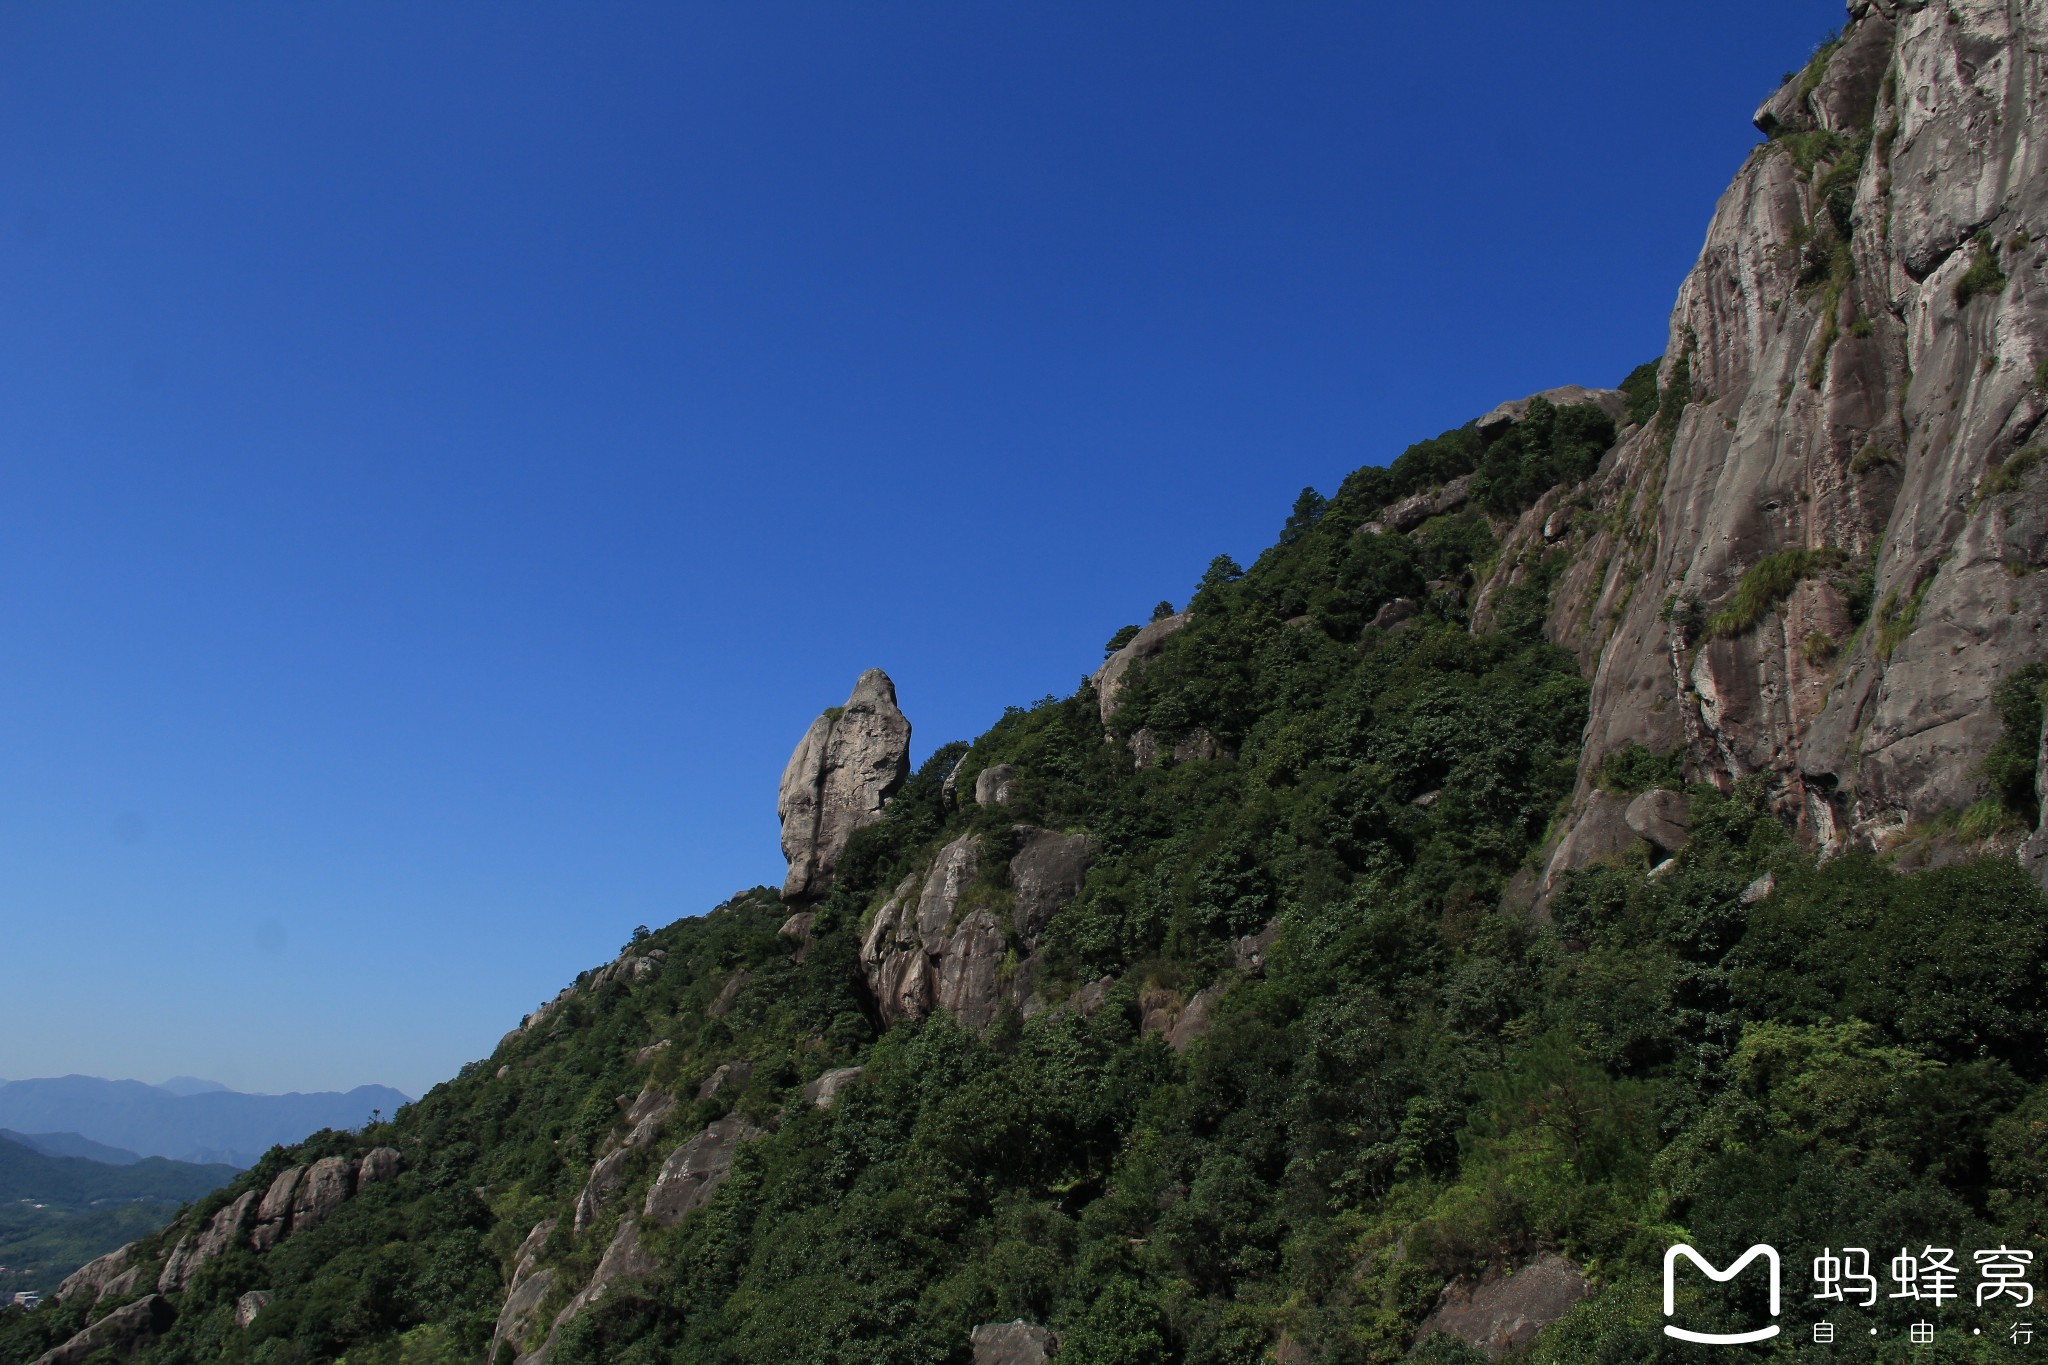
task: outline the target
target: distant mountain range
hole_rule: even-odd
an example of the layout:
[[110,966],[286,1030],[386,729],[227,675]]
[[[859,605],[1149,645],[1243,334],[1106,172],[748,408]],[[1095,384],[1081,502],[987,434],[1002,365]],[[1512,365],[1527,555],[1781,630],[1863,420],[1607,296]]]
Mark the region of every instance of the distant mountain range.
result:
[[268,1095],[238,1093],[216,1083],[182,1076],[160,1085],[73,1075],[64,1077],[0,1082],[0,1130],[33,1152],[50,1157],[77,1157],[128,1166],[151,1156],[198,1164],[253,1165],[272,1145],[296,1143],[322,1128],[358,1128],[377,1110],[390,1117],[410,1097],[386,1086],[361,1086],[349,1091]]

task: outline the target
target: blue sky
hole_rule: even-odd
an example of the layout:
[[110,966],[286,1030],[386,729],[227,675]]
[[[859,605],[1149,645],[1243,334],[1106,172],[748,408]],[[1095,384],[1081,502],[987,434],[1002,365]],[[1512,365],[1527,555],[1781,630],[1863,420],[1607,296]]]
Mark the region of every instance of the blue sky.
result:
[[1667,313],[1721,191],[1755,139],[1747,114],[1842,16],[1822,0],[1428,6],[1047,3],[115,5],[0,5],[0,1076],[203,1074],[249,1090],[430,1086],[630,935],[780,877],[774,786],[796,738],[869,665],[893,673],[921,755],[1091,671],[1113,630],[1188,592],[1211,556],[1269,544],[1295,496],[1520,394],[1559,383],[1608,384],[1662,348]]

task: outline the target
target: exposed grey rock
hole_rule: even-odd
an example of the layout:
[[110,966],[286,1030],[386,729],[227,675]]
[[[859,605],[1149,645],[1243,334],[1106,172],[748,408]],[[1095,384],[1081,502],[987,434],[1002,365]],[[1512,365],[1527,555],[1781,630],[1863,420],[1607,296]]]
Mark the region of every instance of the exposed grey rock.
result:
[[1267,955],[1273,944],[1278,941],[1280,931],[1277,921],[1271,921],[1256,934],[1239,938],[1233,942],[1233,965],[1240,971],[1250,975],[1262,975],[1265,967]]
[[650,1064],[673,1045],[672,1040],[664,1038],[638,1049],[635,1054],[635,1064],[644,1067]]
[[1476,424],[1481,434],[1490,434],[1502,430],[1523,419],[1534,401],[1540,398],[1559,408],[1590,404],[1600,407],[1618,426],[1626,417],[1628,397],[1617,389],[1591,389],[1578,385],[1566,385],[1500,404],[1479,419]]
[[971,1329],[970,1340],[973,1350],[973,1365],[1044,1365],[1057,1354],[1059,1337],[1045,1328],[1018,1320],[1010,1323],[981,1325]]
[[129,1268],[137,1243],[131,1242],[84,1265],[65,1278],[51,1298],[54,1303],[83,1294],[98,1299],[107,1283]]
[[1632,832],[1668,853],[1677,853],[1689,839],[1689,801],[1683,793],[1667,789],[1654,789],[1640,794],[1630,801],[1624,814],[1625,822]]
[[1776,888],[1776,879],[1774,873],[1766,872],[1747,885],[1739,897],[1740,903],[1745,906],[1754,905],[1768,898]]
[[1148,726],[1131,733],[1128,745],[1133,758],[1135,768],[1140,771],[1148,770],[1157,766],[1159,751],[1158,738]]
[[1017,935],[1027,948],[1036,948],[1053,916],[1079,894],[1098,851],[1095,841],[1085,834],[1063,834],[1047,829],[1019,825],[1017,849],[1008,865],[1014,895],[1013,924]]
[[1431,518],[1458,509],[1467,501],[1473,480],[1472,474],[1453,479],[1442,486],[1415,494],[1386,506],[1358,530],[1360,534],[1369,533],[1408,532],[1420,526]]
[[739,1144],[761,1135],[761,1130],[737,1115],[729,1115],[713,1123],[675,1149],[666,1160],[646,1198],[642,1213],[649,1222],[661,1227],[674,1227],[690,1212],[706,1203],[729,1172]]
[[782,896],[793,903],[817,898],[829,887],[839,854],[853,831],[878,819],[885,804],[908,777],[911,726],[898,707],[893,682],[878,668],[862,674],[844,706],[820,716],[797,746],[785,770],[778,797],[778,814],[782,824],[782,849],[790,865]]
[[509,1344],[515,1352],[521,1352],[538,1323],[540,1310],[556,1279],[554,1271],[539,1268],[538,1259],[541,1248],[556,1226],[556,1220],[548,1219],[532,1228],[515,1255],[512,1279],[494,1330],[493,1338],[485,1359],[495,1364],[499,1360],[499,1346]]
[[1217,982],[1201,989],[1189,1000],[1179,1016],[1165,1032],[1166,1042],[1175,1053],[1183,1053],[1196,1040],[1206,1035],[1211,1026],[1214,1008],[1227,986],[1227,982]]
[[283,1237],[288,1229],[297,1188],[306,1171],[304,1166],[294,1166],[276,1176],[258,1207],[256,1225],[251,1233],[251,1244],[259,1251],[267,1250]]
[[706,1013],[713,1018],[721,1018],[730,1012],[750,979],[750,974],[745,968],[738,968],[730,975],[715,998],[706,1008]]
[[1646,875],[1648,880],[1658,880],[1676,870],[1678,863],[1675,856],[1664,860],[1649,869]]
[[1489,1275],[1475,1284],[1455,1283],[1445,1289],[1436,1308],[1424,1321],[1417,1334],[1419,1340],[1437,1332],[1448,1333],[1496,1360],[1524,1346],[1544,1327],[1556,1321],[1591,1292],[1589,1283],[1578,1269],[1559,1254],[1548,1251],[1508,1275]]
[[592,973],[586,988],[593,993],[605,985],[616,982],[631,983],[649,979],[659,971],[660,959],[652,954],[641,954],[629,949],[617,959]]
[[1611,860],[1637,847],[1636,837],[1626,823],[1627,798],[1596,789],[1586,796],[1566,823],[1561,837],[1555,841],[1538,882],[1535,909],[1539,916],[1545,914],[1549,899],[1566,873],[1599,862]]
[[204,1229],[180,1238],[170,1254],[156,1284],[157,1292],[167,1294],[182,1290],[202,1266],[222,1255],[239,1240],[259,1200],[254,1190],[246,1192],[214,1214]]
[[1012,798],[1017,777],[1017,768],[1011,764],[996,764],[981,771],[976,778],[974,796],[976,803],[983,806],[1008,804]]
[[323,1158],[313,1163],[297,1186],[294,1194],[289,1226],[292,1233],[308,1229],[320,1223],[352,1195],[355,1163],[348,1158],[336,1156]]
[[1092,1018],[1107,1002],[1107,996],[1114,983],[1113,977],[1104,976],[1079,988],[1072,997],[1073,1006],[1084,1016]]
[[562,1330],[591,1305],[600,1301],[615,1284],[646,1280],[658,1270],[658,1264],[639,1241],[637,1220],[630,1215],[623,1217],[590,1282],[569,1301],[552,1323],[546,1340],[538,1351],[519,1356],[516,1365],[540,1365]]
[[235,1317],[237,1329],[247,1330],[274,1298],[270,1290],[250,1290],[237,1297]]
[[788,917],[778,932],[781,937],[791,940],[795,945],[794,959],[801,962],[807,954],[811,941],[811,930],[816,918],[815,912],[801,911]]
[[402,1170],[402,1157],[399,1151],[393,1148],[380,1146],[365,1154],[357,1168],[356,1185],[358,1192],[370,1186],[395,1178]]
[[799,1098],[819,1108],[829,1108],[835,1103],[837,1096],[855,1081],[865,1070],[859,1066],[850,1066],[827,1071],[801,1088]]
[[96,1304],[110,1299],[124,1300],[132,1296],[146,1285],[148,1267],[144,1265],[133,1265],[108,1280],[95,1300]]
[[[1885,132],[1850,191],[1849,271],[1838,292],[1803,289],[1800,275],[1832,247],[1833,217],[1814,195],[1827,169],[1801,170],[1782,141],[1758,147],[1721,200],[1698,261],[1680,291],[1659,376],[1667,388],[1685,373],[1692,400],[1669,427],[1651,423],[1625,437],[1583,489],[1589,506],[1554,598],[1546,633],[1579,655],[1592,677],[1592,702],[1576,809],[1586,819],[1597,761],[1629,740],[1659,751],[1683,745],[1689,771],[1722,785],[1761,774],[1778,814],[1821,850],[1880,846],[1901,829],[1967,805],[1980,794],[1980,762],[1999,732],[1989,693],[2013,669],[2048,656],[2048,471],[1988,477],[2038,436],[2047,401],[2032,376],[2048,340],[2048,252],[2011,249],[2014,232],[2048,223],[2048,139],[2019,136],[2048,113],[2048,75],[2032,56],[2048,46],[2048,8],[1991,0],[1860,6],[1817,87],[1791,82],[1758,115],[1768,127]],[[1838,551],[1874,572],[1873,620],[1854,630],[1839,591],[1813,577],[1748,628],[1702,641],[1665,602],[1684,596],[1710,614],[1729,604],[1747,572],[1771,554],[1798,549]],[[1955,297],[1983,231],[2008,282],[1965,303]],[[1526,516],[1505,540],[1476,622],[1541,534]],[[1836,297],[1834,319],[1818,316],[1819,300]]]
[[103,1351],[125,1356],[137,1353],[161,1336],[175,1322],[176,1310],[162,1295],[152,1295],[109,1314],[61,1344],[36,1358],[34,1365],[78,1365]]
[[742,1090],[750,1080],[753,1068],[752,1063],[746,1060],[738,1060],[733,1062],[721,1064],[699,1086],[695,1096],[701,1100],[713,1097],[728,1087]]
[[949,811],[958,807],[958,780],[966,758],[964,754],[952,764],[941,784],[941,799],[943,807]]
[[1093,681],[1097,694],[1101,719],[1106,726],[1113,717],[1118,705],[1117,699],[1129,669],[1154,657],[1169,638],[1187,625],[1191,617],[1184,612],[1156,620],[1143,627],[1135,637],[1108,658],[1095,673]]
[[950,1013],[966,1027],[979,1032],[993,1022],[1003,1002],[999,973],[1008,949],[1008,937],[994,910],[984,906],[967,913],[946,936],[943,950],[935,961],[934,1006]]
[[1372,627],[1381,630],[1390,630],[1405,623],[1418,614],[1420,606],[1414,599],[1398,597],[1383,605],[1376,613],[1371,623]]

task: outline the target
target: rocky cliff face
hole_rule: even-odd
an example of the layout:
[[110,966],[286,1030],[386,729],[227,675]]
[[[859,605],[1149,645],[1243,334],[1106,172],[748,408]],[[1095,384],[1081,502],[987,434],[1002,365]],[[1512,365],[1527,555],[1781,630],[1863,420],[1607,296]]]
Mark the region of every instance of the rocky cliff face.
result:
[[886,673],[874,668],[861,675],[845,705],[820,715],[796,747],[782,777],[778,801],[782,846],[789,868],[782,895],[791,902],[815,899],[828,887],[840,852],[852,832],[879,817],[884,804],[908,776],[910,724],[898,707],[893,683]]
[[1503,586],[1549,565],[1560,577],[1548,634],[1580,654],[1593,678],[1592,710],[1577,797],[1546,877],[1609,852],[1628,836],[1596,781],[1603,758],[1628,745],[1682,754],[1686,777],[1724,784],[1760,774],[1784,817],[1822,848],[1880,847],[1910,826],[1968,805],[1983,793],[1977,766],[2000,732],[1988,698],[2001,677],[2048,654],[2048,475],[2032,442],[2048,398],[2048,121],[2048,8],[2005,0],[1876,0],[1853,5],[1845,36],[1757,111],[1768,140],[1753,152],[1720,202],[1698,262],[1682,286],[1659,371],[1660,412],[1625,435],[1587,485],[1553,491],[1521,518],[1481,599],[1480,621]]

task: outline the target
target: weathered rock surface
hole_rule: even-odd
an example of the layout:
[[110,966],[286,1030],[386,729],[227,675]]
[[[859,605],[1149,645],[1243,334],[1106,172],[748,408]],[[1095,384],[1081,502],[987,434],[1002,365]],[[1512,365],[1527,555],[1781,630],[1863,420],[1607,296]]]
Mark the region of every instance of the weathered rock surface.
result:
[[358,1166],[356,1184],[358,1192],[371,1186],[394,1178],[400,1173],[403,1164],[401,1154],[398,1150],[388,1147],[378,1147],[365,1154]]
[[699,1086],[696,1093],[698,1099],[709,1099],[727,1088],[743,1089],[752,1078],[753,1064],[745,1059],[729,1063],[720,1064]]
[[[1475,620],[1524,566],[1558,506],[1584,504],[1562,539],[1570,552],[1546,631],[1580,656],[1594,682],[1574,824],[1603,817],[1590,797],[1598,764],[1626,743],[1683,751],[1687,778],[1725,784],[1760,773],[1781,816],[1820,849],[1877,846],[1905,827],[1966,805],[1981,793],[1980,761],[1999,733],[1989,694],[2001,678],[2048,652],[2048,466],[2022,461],[1993,476],[2034,441],[2048,401],[2033,376],[2048,352],[2048,140],[2022,134],[2048,120],[2048,7],[1980,0],[1926,6],[1886,1],[1861,6],[1812,91],[1795,78],[1758,112],[1764,127],[1877,137],[1859,170],[1830,201],[1820,189],[1835,158],[1803,171],[1783,141],[1758,146],[1723,197],[1673,315],[1659,384],[1689,396],[1670,418],[1630,432],[1583,487],[1549,495],[1509,533]],[[1705,626],[1765,557],[1800,549],[1835,556],[1754,621]],[[1957,283],[1986,249],[1995,254],[2004,284],[1959,300]],[[1841,587],[1867,567],[1874,583],[1869,617],[1858,630]]]
[[136,1244],[131,1242],[82,1266],[64,1279],[51,1297],[54,1302],[82,1295],[98,1299],[108,1283],[129,1268]]
[[980,1325],[971,1330],[970,1339],[973,1350],[973,1365],[1044,1365],[1056,1356],[1059,1338],[1046,1328],[1018,1320],[1010,1323]]
[[1229,755],[1229,750],[1206,727],[1193,727],[1174,738],[1170,746],[1163,746],[1159,737],[1150,728],[1142,728],[1131,735],[1129,746],[1135,768],[1142,771],[1158,766],[1162,753],[1169,753],[1176,763],[1201,761]]
[[532,1228],[515,1255],[513,1273],[507,1296],[499,1314],[486,1361],[497,1362],[501,1345],[508,1344],[518,1353],[538,1323],[541,1306],[555,1283],[554,1271],[537,1266],[541,1248],[556,1226],[556,1220],[548,1219]]
[[356,1163],[348,1158],[336,1156],[321,1159],[313,1163],[297,1186],[294,1194],[290,1219],[290,1231],[296,1232],[308,1229],[323,1221],[353,1194],[353,1180]]
[[34,1365],[78,1365],[103,1351],[119,1355],[129,1355],[140,1351],[163,1334],[175,1321],[176,1313],[169,1301],[159,1294],[151,1296],[116,1310],[63,1343],[36,1358]]
[[1359,528],[1359,534],[1407,532],[1420,526],[1431,518],[1457,509],[1467,502],[1474,477],[1468,474],[1451,480],[1442,486],[1415,494],[1386,506]]
[[1628,406],[1628,396],[1615,389],[1591,389],[1576,385],[1565,385],[1523,398],[1502,403],[1477,420],[1476,426],[1483,434],[1506,428],[1526,416],[1532,403],[1540,398],[1558,407],[1576,406],[1590,404],[1600,407],[1618,426],[1624,421]]
[[157,1281],[157,1292],[167,1294],[182,1290],[201,1267],[220,1256],[237,1242],[255,1210],[259,1198],[254,1190],[244,1193],[228,1205],[215,1213],[204,1229],[180,1238],[173,1248]]
[[306,1167],[294,1166],[276,1176],[258,1207],[256,1225],[251,1234],[251,1243],[259,1251],[267,1250],[283,1237],[288,1230],[297,1188],[306,1171]]
[[1014,895],[1012,917],[1015,933],[1027,949],[1036,949],[1054,914],[1078,896],[1097,854],[1096,841],[1084,834],[1063,834],[1050,830],[1021,826],[1017,828],[1018,847],[1008,866]]
[[1397,597],[1383,605],[1376,613],[1371,624],[1373,628],[1385,631],[1394,629],[1410,620],[1420,612],[1420,605],[1411,598]]
[[1017,768],[1010,764],[997,764],[983,770],[976,777],[974,796],[976,804],[984,806],[1008,804],[1012,798],[1017,777]]
[[1639,794],[1630,801],[1624,813],[1624,820],[1631,832],[1667,853],[1677,853],[1689,839],[1690,803],[1683,793],[1665,789],[1655,789]]
[[614,1285],[645,1280],[658,1271],[659,1265],[640,1243],[637,1219],[629,1215],[622,1219],[589,1283],[574,1296],[555,1318],[545,1341],[537,1351],[521,1355],[515,1365],[541,1365],[562,1329],[593,1304],[599,1302]]
[[579,1237],[595,1222],[604,1207],[624,1184],[635,1153],[657,1137],[663,1123],[675,1105],[674,1097],[663,1090],[650,1087],[642,1092],[628,1108],[625,1117],[628,1131],[595,1162],[573,1209],[572,1229]]
[[845,705],[818,717],[796,748],[783,775],[778,800],[782,848],[790,867],[782,893],[790,902],[817,898],[829,887],[838,856],[853,831],[873,821],[908,776],[911,726],[898,707],[893,682],[880,669],[862,673]]
[[1496,1359],[1527,1344],[1544,1327],[1557,1320],[1590,1292],[1590,1285],[1577,1268],[1557,1253],[1545,1253],[1511,1274],[1484,1278],[1477,1285],[1460,1283],[1448,1287],[1418,1333],[1418,1339],[1443,1331]]
[[819,1108],[831,1108],[837,1097],[863,1073],[864,1068],[860,1066],[850,1066],[827,1071],[802,1087],[799,1093],[802,1100]]
[[270,1290],[250,1290],[237,1297],[235,1316],[237,1329],[247,1330],[274,1298]]
[[1154,657],[1169,638],[1187,625],[1191,618],[1188,613],[1178,613],[1149,623],[1132,639],[1103,662],[1093,677],[1102,721],[1106,726],[1115,714],[1118,695],[1131,668]]
[[1226,983],[1219,982],[1203,988],[1192,997],[1165,1033],[1166,1042],[1175,1053],[1184,1053],[1193,1042],[1206,1035],[1211,1026],[1215,1005],[1227,987]]
[[993,894],[977,888],[985,854],[978,834],[966,834],[943,847],[925,872],[905,879],[876,912],[863,939],[859,958],[885,1024],[926,1017],[935,1009],[945,1010],[970,1029],[986,1029],[1008,1004],[1035,1012],[1036,961],[1030,957],[1052,917],[1078,894],[1096,851],[1091,838],[1019,825],[1011,831],[1017,846],[1006,867],[1013,894],[1009,915],[999,914]]
[[646,1220],[660,1227],[672,1227],[708,1200],[729,1172],[738,1145],[760,1135],[762,1130],[733,1114],[713,1123],[675,1149],[666,1160],[645,1201],[643,1211]]

